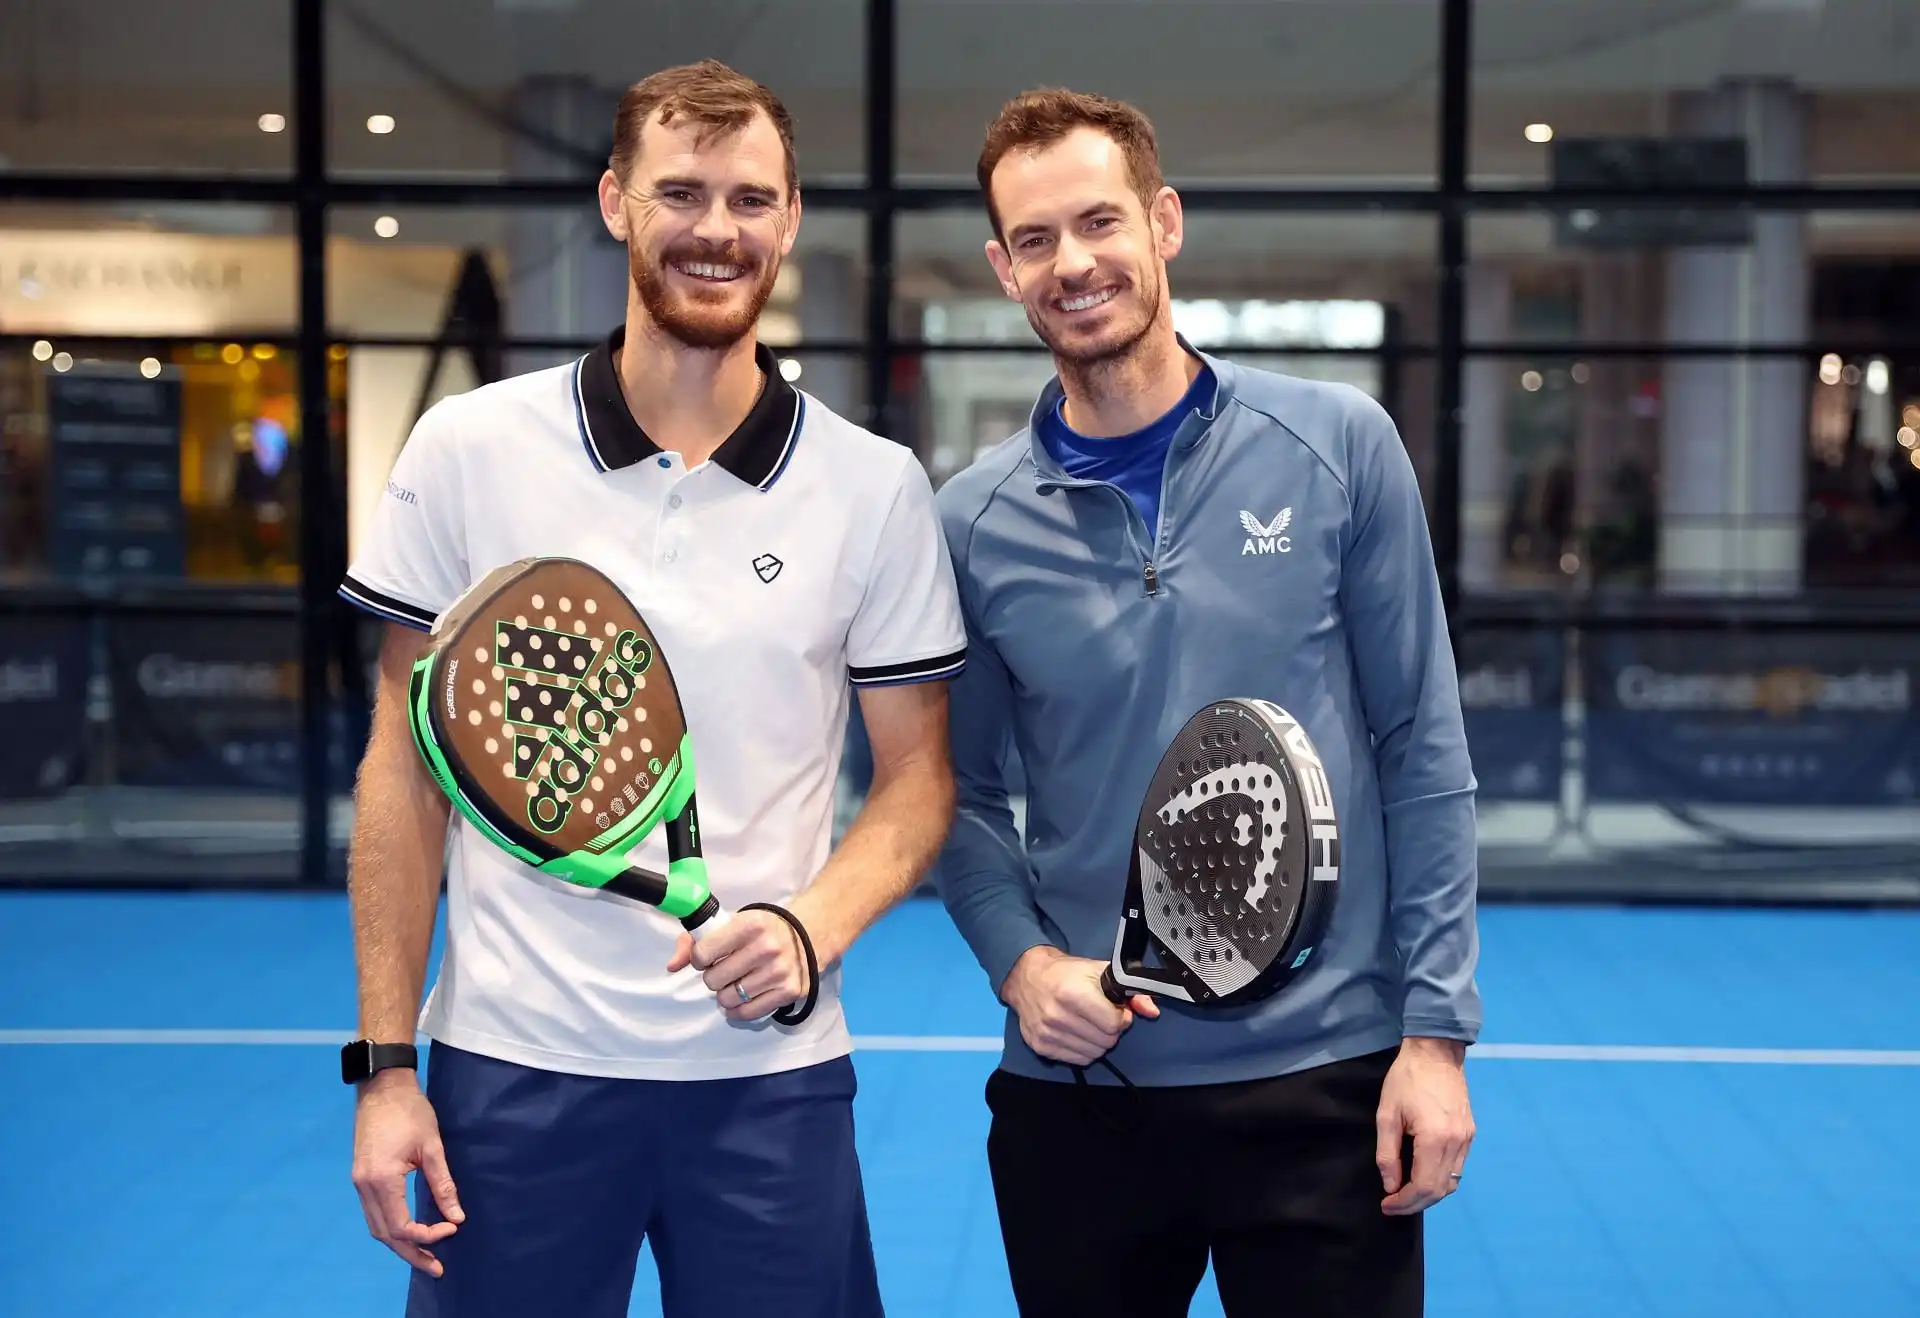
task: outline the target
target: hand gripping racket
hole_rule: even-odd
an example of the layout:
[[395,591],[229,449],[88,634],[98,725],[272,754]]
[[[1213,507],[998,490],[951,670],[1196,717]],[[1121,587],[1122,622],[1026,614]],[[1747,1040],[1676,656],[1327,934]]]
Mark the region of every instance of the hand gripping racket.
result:
[[[700,841],[693,748],[675,680],[655,636],[631,601],[606,576],[585,563],[565,558],[530,558],[499,567],[471,586],[436,622],[429,647],[413,666],[408,717],[417,746],[435,780],[457,810],[498,847],[546,875],[655,907],[676,918],[699,941],[732,918],[712,892]],[[757,902],[746,909],[770,909],[796,928],[809,964],[810,995],[774,1014],[775,1021],[795,1025],[813,1009],[818,977],[809,940],[794,918],[776,907]],[[631,854],[664,822],[669,862],[665,875],[636,864]]]
[[1190,717],[1160,760],[1139,812],[1119,929],[1101,987],[1111,1001],[1123,1006],[1133,992],[1163,996],[1210,1009],[1230,1008],[1272,997],[1303,971],[1323,935],[1337,896],[1340,854],[1337,820],[1324,766],[1303,725],[1276,705],[1262,700],[1226,699],[1210,705]]

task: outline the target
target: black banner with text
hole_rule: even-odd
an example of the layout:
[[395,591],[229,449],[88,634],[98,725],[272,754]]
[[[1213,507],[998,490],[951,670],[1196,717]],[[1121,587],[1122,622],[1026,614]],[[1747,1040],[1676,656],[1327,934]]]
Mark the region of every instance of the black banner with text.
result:
[[5,731],[5,753],[0,755],[0,798],[20,798],[56,794],[78,781],[84,766],[86,704],[89,670],[87,625],[79,619],[8,617],[0,620],[0,725]]
[[1552,628],[1474,629],[1463,631],[1459,651],[1460,693],[1471,760],[1481,799],[1499,801],[1557,801],[1561,794],[1564,739],[1564,646],[1560,630]]
[[[292,617],[162,618],[129,617],[114,621],[112,642],[118,781],[131,785],[299,792],[301,766],[300,657],[298,624]],[[347,790],[353,772],[341,753],[340,719],[336,708],[329,748],[332,790]]]
[[1911,804],[1920,796],[1920,727],[1913,698],[1920,689],[1920,638],[1896,633],[1726,635],[1688,631],[1593,635],[1585,641],[1588,711],[1586,745],[1588,796],[1603,801],[1669,800],[1700,804],[1853,806]]

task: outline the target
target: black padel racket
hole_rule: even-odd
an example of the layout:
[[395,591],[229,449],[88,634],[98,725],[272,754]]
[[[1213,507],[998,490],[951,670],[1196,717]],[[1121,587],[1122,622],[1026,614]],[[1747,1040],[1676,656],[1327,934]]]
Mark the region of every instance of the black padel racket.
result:
[[1110,963],[1102,975],[1102,989],[1118,1005],[1140,992],[1211,1008],[1228,1008],[1270,997],[1302,972],[1323,935],[1337,895],[1340,851],[1334,805],[1323,765],[1303,725],[1277,706],[1261,700],[1227,698],[1192,715],[1162,757],[1140,809],[1121,918]]
[[[731,918],[711,892],[700,842],[692,745],[674,679],[651,629],[624,593],[599,571],[574,559],[537,557],[499,567],[469,588],[438,620],[411,677],[409,713],[413,736],[433,776],[456,808],[495,844],[527,864],[568,883],[618,894],[667,912],[699,939]],[[635,864],[629,855],[664,822],[670,864],[664,875]]]

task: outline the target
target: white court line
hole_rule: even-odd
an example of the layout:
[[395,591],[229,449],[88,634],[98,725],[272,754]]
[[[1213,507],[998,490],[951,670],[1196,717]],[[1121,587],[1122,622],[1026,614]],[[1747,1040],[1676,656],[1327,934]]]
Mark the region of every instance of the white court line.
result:
[[[1512,1060],[1920,1067],[1920,1050],[1734,1048],[1724,1047],[1485,1043],[1470,1049],[1470,1060]],[[338,1046],[352,1034],[337,1030],[259,1029],[0,1029],[0,1045],[144,1046],[155,1045]],[[872,1052],[998,1053],[1003,1045],[999,1036],[867,1035],[854,1037],[856,1050]]]

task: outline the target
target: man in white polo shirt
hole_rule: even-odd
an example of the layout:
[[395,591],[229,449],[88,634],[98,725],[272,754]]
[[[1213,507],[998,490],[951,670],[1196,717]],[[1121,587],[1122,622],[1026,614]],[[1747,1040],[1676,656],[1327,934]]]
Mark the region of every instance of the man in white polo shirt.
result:
[[[789,119],[766,88],[712,62],[655,74],[623,97],[600,199],[604,222],[630,253],[627,322],[578,362],[492,384],[435,405],[411,434],[341,594],[389,622],[371,742],[361,771],[351,881],[363,1035],[343,1051],[343,1076],[359,1086],[354,1176],[371,1232],[412,1264],[410,1315],[626,1315],[639,1247],[650,1241],[668,1315],[864,1315],[881,1313],[851,1124],[852,1048],[838,997],[840,956],[872,921],[911,890],[941,845],[952,810],[944,683],[964,665],[964,630],[928,479],[910,451],[856,427],[787,383],[753,329],[801,218]],[[800,936],[777,914],[747,911],[698,947],[664,914],[539,876],[456,818],[448,856],[448,926],[441,974],[420,1010],[449,814],[409,739],[403,711],[408,672],[434,619],[469,585],[503,562],[545,555],[577,557],[605,571],[639,606],[672,663],[699,758],[704,851],[716,891],[731,907],[772,902],[805,931],[821,973],[811,986]],[[831,847],[835,779],[854,691],[874,753],[873,788],[846,838]],[[433,1041],[423,1094],[408,1048],[417,1028]],[[767,1019],[814,988],[818,1001],[798,1026]],[[663,868],[666,843],[655,837],[638,861]],[[404,1197],[408,1172],[419,1171],[414,1213]]]

